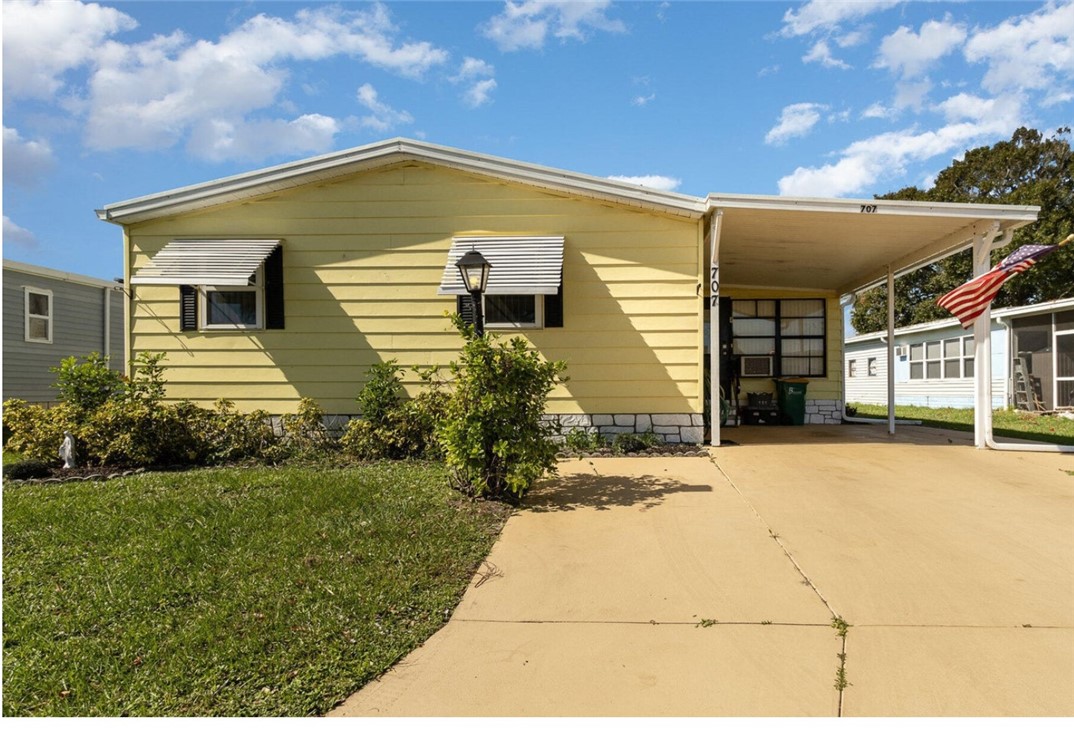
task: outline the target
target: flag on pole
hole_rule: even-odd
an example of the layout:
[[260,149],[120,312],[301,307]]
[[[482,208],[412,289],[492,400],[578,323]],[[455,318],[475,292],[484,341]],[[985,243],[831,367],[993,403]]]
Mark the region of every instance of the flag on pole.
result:
[[1073,234],[1058,244],[1049,246],[1038,244],[1025,245],[1010,254],[989,271],[952,290],[938,299],[937,304],[946,309],[959,320],[964,328],[970,328],[974,320],[981,315],[996,296],[999,289],[1006,280],[1020,272],[1027,270],[1043,258],[1065,244],[1074,240]]

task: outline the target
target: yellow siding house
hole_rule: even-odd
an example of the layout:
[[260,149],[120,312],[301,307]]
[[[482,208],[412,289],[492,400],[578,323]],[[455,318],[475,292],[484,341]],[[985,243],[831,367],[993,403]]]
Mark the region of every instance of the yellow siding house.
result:
[[[124,228],[128,358],[141,351],[166,352],[169,398],[210,406],[222,397],[245,410],[292,413],[302,397],[314,398],[329,415],[351,416],[369,365],[395,358],[402,366],[446,364],[456,356],[462,341],[444,314],[461,306],[454,260],[475,248],[494,263],[484,306],[488,330],[525,337],[545,358],[567,360],[569,381],[552,392],[548,409],[564,429],[583,427],[609,432],[653,430],[671,441],[701,442],[706,422],[706,382],[713,393],[772,391],[774,376],[807,378],[808,422],[837,422],[842,418],[842,314],[840,296],[881,281],[890,267],[896,272],[968,246],[976,228],[1003,231],[1034,220],[1032,209],[789,199],[743,196],[692,197],[410,140],[397,139],[105,206],[97,215]],[[744,362],[756,376],[739,372]]]

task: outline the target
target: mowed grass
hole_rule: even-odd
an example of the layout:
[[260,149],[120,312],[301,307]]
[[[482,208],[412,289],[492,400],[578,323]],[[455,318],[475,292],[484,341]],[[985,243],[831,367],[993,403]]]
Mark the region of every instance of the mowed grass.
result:
[[500,505],[467,502],[449,488],[443,466],[388,462],[349,469],[226,469],[144,475],[99,483],[3,486],[3,712],[5,716],[236,715],[299,716],[324,713],[416,647],[444,623],[498,534],[507,513]]
[[[997,437],[1024,439],[1060,444],[1074,444],[1074,420],[1052,415],[1044,415],[1031,412],[1011,410],[994,410],[993,415],[993,434]],[[923,425],[972,432],[974,428],[974,409],[932,408],[908,406],[895,406],[896,418],[919,420]],[[887,418],[887,406],[851,403],[857,410],[857,416]]]

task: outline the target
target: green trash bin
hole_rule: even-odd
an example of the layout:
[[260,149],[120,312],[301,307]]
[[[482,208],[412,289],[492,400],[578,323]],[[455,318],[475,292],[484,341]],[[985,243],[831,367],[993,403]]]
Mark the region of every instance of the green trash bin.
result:
[[783,422],[802,426],[805,422],[805,397],[808,380],[799,378],[775,379],[777,390],[779,408]]

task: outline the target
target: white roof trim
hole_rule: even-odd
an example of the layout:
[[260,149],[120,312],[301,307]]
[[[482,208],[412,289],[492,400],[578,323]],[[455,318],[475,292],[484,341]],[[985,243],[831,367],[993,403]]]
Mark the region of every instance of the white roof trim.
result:
[[454,237],[443,272],[438,295],[463,295],[468,294],[456,264],[461,257],[475,248],[492,264],[485,294],[556,294],[561,284],[564,241],[564,236],[534,236],[530,237],[507,236],[503,237]]
[[408,160],[416,160],[550,189],[696,218],[702,217],[708,209],[703,198],[681,194],[665,192],[628,183],[401,138],[397,138],[368,145],[111,204],[97,211],[100,220],[121,224],[142,221],[252,197]]
[[121,289],[123,284],[84,275],[72,273],[31,264],[4,259],[2,263],[3,269],[42,277],[60,281],[64,281],[107,289]]
[[268,257],[281,243],[279,239],[261,240],[232,240],[177,240],[169,243],[151,258],[150,262],[131,277],[131,285],[137,285],[247,286],[258,269]]
[[1034,222],[1040,207],[1017,205],[950,203],[899,200],[836,198],[797,198],[780,196],[711,193],[705,200],[709,209],[743,209],[858,214],[869,216],[889,215],[934,216],[946,218],[995,219]]

